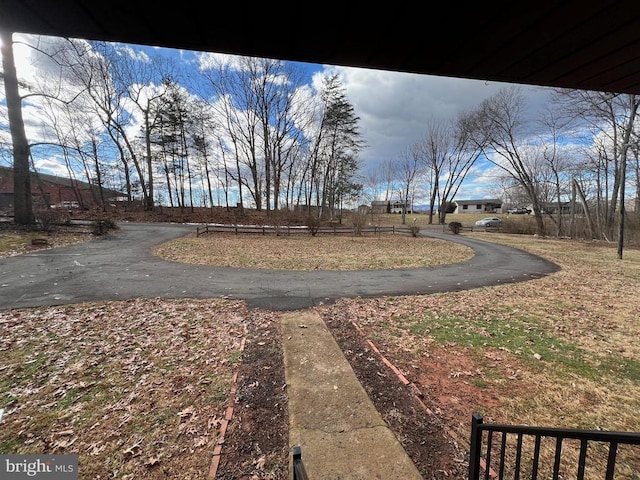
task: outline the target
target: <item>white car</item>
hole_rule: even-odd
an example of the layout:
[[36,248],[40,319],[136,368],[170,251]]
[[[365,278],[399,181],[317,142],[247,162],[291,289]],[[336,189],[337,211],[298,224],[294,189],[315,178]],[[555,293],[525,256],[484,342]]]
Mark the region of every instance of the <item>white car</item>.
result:
[[475,226],[478,227],[499,227],[501,226],[503,221],[500,218],[496,217],[485,217],[475,222]]

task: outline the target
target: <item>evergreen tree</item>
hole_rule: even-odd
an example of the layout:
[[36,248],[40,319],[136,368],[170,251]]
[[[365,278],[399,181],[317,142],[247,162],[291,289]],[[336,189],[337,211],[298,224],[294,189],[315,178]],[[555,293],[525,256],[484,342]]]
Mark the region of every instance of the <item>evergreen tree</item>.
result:
[[329,215],[347,199],[357,196],[362,189],[362,185],[355,182],[355,176],[359,167],[358,154],[364,146],[358,127],[359,118],[355,114],[354,108],[348,100],[343,86],[337,75],[325,77],[324,82],[323,101],[325,106],[323,122],[324,138],[321,158],[324,170],[321,206],[324,213]]

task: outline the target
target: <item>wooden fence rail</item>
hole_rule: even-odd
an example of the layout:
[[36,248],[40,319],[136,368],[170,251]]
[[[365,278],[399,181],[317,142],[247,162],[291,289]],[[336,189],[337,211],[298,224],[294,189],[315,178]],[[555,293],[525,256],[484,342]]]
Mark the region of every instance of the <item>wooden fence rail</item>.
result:
[[[205,234],[222,233],[247,234],[274,235],[311,235],[312,231],[308,226],[295,226],[245,225],[210,224],[197,226],[196,233],[198,237]],[[380,234],[384,233],[399,234],[411,234],[411,230],[409,227],[387,226],[368,226],[359,230],[363,233]],[[339,226],[327,226],[318,228],[315,235],[355,235],[357,230],[353,227]]]

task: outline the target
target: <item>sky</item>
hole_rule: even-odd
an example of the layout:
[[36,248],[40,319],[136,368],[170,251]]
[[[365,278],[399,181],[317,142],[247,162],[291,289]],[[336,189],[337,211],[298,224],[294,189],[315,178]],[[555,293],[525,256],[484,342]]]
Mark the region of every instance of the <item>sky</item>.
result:
[[[360,120],[359,125],[366,148],[361,153],[361,167],[363,173],[387,160],[394,160],[425,134],[426,125],[430,119],[450,119],[462,112],[477,107],[483,100],[509,85],[504,83],[404,73],[328,65],[297,63],[309,73],[309,79],[329,71],[339,73],[347,96]],[[458,199],[491,198],[495,196],[495,176],[490,164],[480,162],[457,195]],[[134,50],[142,50],[153,56],[160,55],[173,58],[185,68],[196,68],[199,52],[195,52],[135,45],[129,45]],[[36,75],[40,64],[34,61],[34,51],[14,44],[14,55],[19,76],[28,78]],[[522,86],[533,110],[544,103],[544,97],[550,93],[548,89],[531,86]],[[65,175],[63,171],[55,172],[56,165],[43,160],[40,166],[48,173]],[[0,94],[0,100],[4,100],[4,90]],[[25,118],[26,123],[36,120]],[[26,117],[34,112],[25,112]],[[4,157],[0,162],[6,164]]]

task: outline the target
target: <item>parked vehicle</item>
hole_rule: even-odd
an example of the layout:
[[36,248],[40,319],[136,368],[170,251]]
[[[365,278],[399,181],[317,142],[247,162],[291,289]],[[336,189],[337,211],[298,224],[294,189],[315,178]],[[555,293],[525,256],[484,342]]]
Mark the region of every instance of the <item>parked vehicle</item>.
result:
[[485,217],[475,222],[475,226],[478,227],[499,227],[501,226],[503,222],[501,218],[495,217]]
[[515,208],[507,210],[507,213],[510,214],[530,214],[531,212],[531,210],[527,208],[523,207],[518,207],[520,208]]
[[51,205],[51,208],[68,208],[66,209],[75,208],[79,208],[80,206],[79,202],[75,201],[62,201],[62,202],[55,204]]

